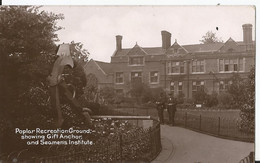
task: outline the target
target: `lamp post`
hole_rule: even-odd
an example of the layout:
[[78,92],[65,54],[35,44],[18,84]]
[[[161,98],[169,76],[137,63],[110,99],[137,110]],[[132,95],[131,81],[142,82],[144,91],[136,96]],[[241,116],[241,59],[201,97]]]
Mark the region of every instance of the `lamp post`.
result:
[[218,82],[218,78],[216,77],[214,72],[212,71],[210,71],[209,74],[212,75],[213,88],[213,92],[215,91],[214,87],[215,89],[215,78]]
[[187,97],[189,100],[189,82],[190,68],[190,60],[187,60]]

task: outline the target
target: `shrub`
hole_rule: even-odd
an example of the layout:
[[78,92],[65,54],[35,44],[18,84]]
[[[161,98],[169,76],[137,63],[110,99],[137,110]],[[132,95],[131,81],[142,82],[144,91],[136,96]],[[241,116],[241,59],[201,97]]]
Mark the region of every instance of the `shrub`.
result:
[[203,90],[199,90],[193,94],[193,98],[194,102],[198,104],[201,104],[205,103],[207,95],[205,91]]
[[219,103],[225,106],[229,105],[229,107],[232,103],[232,97],[229,93],[223,92],[224,93],[220,93],[217,98],[218,98]]
[[217,93],[213,92],[211,95],[207,95],[206,98],[205,106],[210,107],[217,105],[218,103]]

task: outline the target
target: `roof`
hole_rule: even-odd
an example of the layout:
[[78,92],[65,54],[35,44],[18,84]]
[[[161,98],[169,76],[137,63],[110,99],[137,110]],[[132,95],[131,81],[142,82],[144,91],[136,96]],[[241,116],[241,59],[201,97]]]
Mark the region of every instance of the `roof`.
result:
[[113,67],[111,63],[104,62],[93,60],[106,74],[112,73],[113,71]]
[[[145,48],[141,48],[146,54],[151,55],[161,55],[165,53],[167,51],[161,47],[143,47]],[[131,50],[133,48],[129,48],[127,49],[123,49],[116,52],[114,56],[124,56],[128,54]]]
[[99,68],[100,68],[103,73],[106,74],[113,73],[113,67],[111,63],[106,62],[98,61],[92,59],[83,67],[85,67],[92,62]]
[[[205,44],[197,44],[185,45],[181,45],[177,44],[186,52],[191,53],[210,52],[215,52],[220,50],[223,46],[231,41],[234,41],[239,47],[240,51],[244,51],[246,47],[245,48],[246,44],[245,43],[240,41],[238,42],[237,42],[232,39],[230,39],[225,42],[226,43],[221,42]],[[131,54],[134,52],[141,51],[149,55],[162,55],[166,54],[167,50],[166,50],[161,47],[141,47],[137,45],[132,48],[125,49],[119,50],[115,52],[114,56],[123,56]],[[252,44],[253,46],[255,43],[255,41],[253,41]],[[173,44],[170,48],[174,46],[176,44]]]
[[203,44],[184,45],[182,47],[185,49],[190,53],[201,52],[209,52],[218,51],[224,44],[225,43],[220,43],[221,42],[217,43]]
[[128,55],[146,55],[147,54],[140,46],[136,44],[127,54]]

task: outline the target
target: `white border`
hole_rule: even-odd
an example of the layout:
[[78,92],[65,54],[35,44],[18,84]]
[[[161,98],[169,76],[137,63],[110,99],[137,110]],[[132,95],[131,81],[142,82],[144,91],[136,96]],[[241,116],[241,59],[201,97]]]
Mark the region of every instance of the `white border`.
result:
[[[260,7],[260,1],[258,0],[210,0],[212,1],[199,0],[193,1],[195,0],[180,0],[176,1],[168,0],[75,0],[71,1],[67,0],[43,0],[45,1],[39,0],[2,0],[2,4],[5,5],[96,5],[100,6],[107,5],[254,5],[256,8],[256,27],[259,28],[259,22],[260,22],[259,18],[260,16],[258,10]],[[259,98],[259,94],[260,88],[258,83],[256,82],[256,139],[256,147],[255,154],[256,160],[260,160],[260,140],[259,135],[260,137],[260,120],[258,120],[260,116],[260,112],[258,106],[260,106],[260,104],[259,100],[257,100]],[[256,76],[256,81],[259,81],[260,79],[260,75],[258,71],[260,69],[259,65],[260,61],[260,57],[257,55],[260,46],[258,41],[259,37],[259,33],[256,29],[256,63]]]

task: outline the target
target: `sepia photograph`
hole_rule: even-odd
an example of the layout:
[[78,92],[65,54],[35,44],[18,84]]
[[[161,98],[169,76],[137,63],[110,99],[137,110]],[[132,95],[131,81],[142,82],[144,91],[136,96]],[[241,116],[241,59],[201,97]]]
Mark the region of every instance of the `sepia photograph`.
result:
[[256,55],[256,6],[175,6],[171,5],[157,6],[28,6],[0,6],[0,163],[131,163],[253,163],[255,159],[255,77]]

